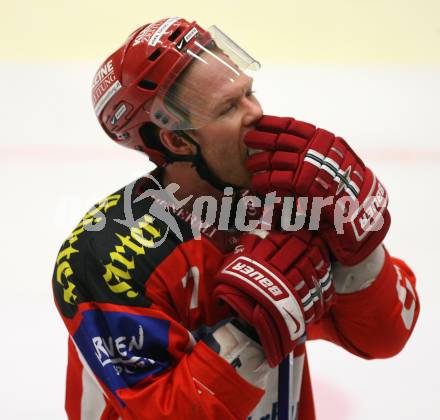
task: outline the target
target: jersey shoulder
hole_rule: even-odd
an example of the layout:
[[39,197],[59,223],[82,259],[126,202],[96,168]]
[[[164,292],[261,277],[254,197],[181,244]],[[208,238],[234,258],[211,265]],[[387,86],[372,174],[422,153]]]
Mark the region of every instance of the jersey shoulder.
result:
[[96,203],[83,217],[62,245],[58,254],[53,275],[53,286],[56,303],[63,315],[72,318],[77,311],[78,304],[89,301],[95,301],[137,306],[146,306],[149,302],[145,295],[145,282],[162,262],[179,247],[194,238],[189,224],[179,218],[174,216],[164,208],[158,211],[156,202],[153,197],[139,193],[146,179],[141,178]]

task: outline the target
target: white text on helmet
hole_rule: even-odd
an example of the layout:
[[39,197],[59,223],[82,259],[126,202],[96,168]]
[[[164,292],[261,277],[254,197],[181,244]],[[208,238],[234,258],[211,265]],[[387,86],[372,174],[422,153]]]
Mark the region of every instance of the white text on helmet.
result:
[[97,72],[94,79],[93,86],[94,87],[98,84],[106,77],[113,72],[113,69],[112,60],[110,60],[104,64]]

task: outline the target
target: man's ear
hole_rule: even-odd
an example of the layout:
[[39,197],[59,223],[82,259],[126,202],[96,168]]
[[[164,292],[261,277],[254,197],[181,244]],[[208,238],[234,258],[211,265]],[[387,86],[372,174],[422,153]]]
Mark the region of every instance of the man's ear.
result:
[[190,155],[196,155],[196,149],[194,145],[190,143],[182,137],[177,135],[175,132],[166,130],[164,129],[160,129],[159,136],[162,143],[165,148],[166,148],[173,154],[185,156]]

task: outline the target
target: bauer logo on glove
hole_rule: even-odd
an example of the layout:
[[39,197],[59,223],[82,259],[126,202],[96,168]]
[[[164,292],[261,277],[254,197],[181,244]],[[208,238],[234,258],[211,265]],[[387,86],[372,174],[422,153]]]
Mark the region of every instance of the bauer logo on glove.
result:
[[273,273],[257,262],[247,257],[241,256],[236,259],[222,270],[222,274],[228,274],[239,278],[252,288],[255,288],[274,304],[280,314],[284,319],[289,331],[291,341],[297,340],[305,331],[305,326],[302,312],[295,297],[288,290],[281,280]]
[[272,273],[265,268],[265,267],[250,259],[242,256],[236,259],[222,270],[223,273],[235,276],[245,281],[250,285],[258,288],[267,293],[269,297],[277,301],[284,299],[288,297],[288,293],[283,286],[282,282]]
[[277,366],[287,354],[293,350],[305,333],[307,324],[319,320],[331,306],[334,294],[329,256],[325,245],[319,237],[305,230],[294,232],[270,232],[263,235],[257,230],[251,233],[244,233],[240,238],[241,254],[232,254],[226,258],[224,265],[216,275],[214,294],[216,298],[225,302],[237,313],[239,317],[255,328],[263,347],[266,358],[271,367]]

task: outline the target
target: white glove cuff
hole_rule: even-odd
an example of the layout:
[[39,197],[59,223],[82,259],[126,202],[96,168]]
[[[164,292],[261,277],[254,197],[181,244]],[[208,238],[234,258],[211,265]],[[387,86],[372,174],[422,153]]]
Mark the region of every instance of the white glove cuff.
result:
[[231,323],[229,322],[216,330],[212,335],[219,346],[219,355],[234,367],[238,373],[248,382],[259,388],[265,388],[270,368],[265,358],[262,346]]
[[337,294],[347,294],[356,292],[365,289],[371,285],[379,274],[384,264],[385,258],[385,251],[383,245],[379,245],[368,257],[358,264],[353,266],[345,266],[338,262],[333,264],[333,283]]

